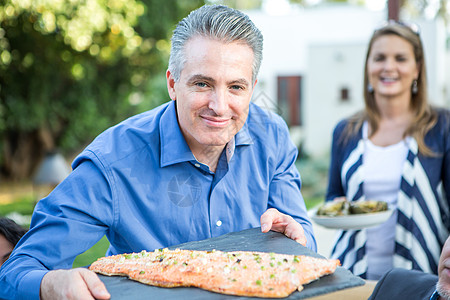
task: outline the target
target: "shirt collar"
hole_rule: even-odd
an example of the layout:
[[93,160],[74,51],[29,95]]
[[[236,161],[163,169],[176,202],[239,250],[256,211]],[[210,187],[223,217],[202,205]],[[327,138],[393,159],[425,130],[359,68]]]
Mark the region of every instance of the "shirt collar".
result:
[[244,125],[241,129],[235,136],[235,145],[237,146],[254,144],[248,128],[248,122],[246,121]]
[[[175,101],[171,101],[164,112],[161,117],[159,126],[160,130],[161,153],[160,162],[162,168],[169,165],[187,161],[195,161],[195,158],[188,145],[181,131],[177,118]],[[226,146],[227,161],[230,161],[234,153],[237,146],[249,145],[254,143],[249,132],[247,122],[246,122],[239,132],[235,136]]]

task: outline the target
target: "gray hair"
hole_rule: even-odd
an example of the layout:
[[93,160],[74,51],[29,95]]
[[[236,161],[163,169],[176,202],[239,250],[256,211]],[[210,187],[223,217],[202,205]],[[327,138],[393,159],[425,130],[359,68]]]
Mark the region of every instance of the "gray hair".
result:
[[260,31],[253,23],[248,16],[241,12],[223,5],[205,5],[193,11],[186,17],[179,22],[173,33],[172,40],[171,51],[168,68],[172,75],[175,81],[179,80],[183,68],[186,61],[184,47],[187,41],[196,36],[200,36],[207,37],[222,41],[226,43],[237,41],[243,42],[249,46],[253,51],[254,57],[252,68],[252,83],[256,80],[258,74],[262,59],[263,37]]

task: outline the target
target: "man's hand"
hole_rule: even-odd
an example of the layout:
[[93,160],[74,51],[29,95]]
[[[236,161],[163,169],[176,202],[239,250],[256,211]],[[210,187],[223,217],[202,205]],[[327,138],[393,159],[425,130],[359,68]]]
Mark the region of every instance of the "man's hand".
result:
[[262,215],[260,219],[262,232],[267,232],[270,230],[283,233],[288,237],[305,246],[307,241],[302,226],[297,222],[290,216],[279,212],[276,208],[270,208]]
[[110,295],[103,283],[94,272],[83,268],[75,268],[77,269],[63,270],[57,270],[48,272],[43,278],[41,282],[40,294],[40,298],[44,300],[47,299],[85,299],[89,300],[100,299],[110,299]]

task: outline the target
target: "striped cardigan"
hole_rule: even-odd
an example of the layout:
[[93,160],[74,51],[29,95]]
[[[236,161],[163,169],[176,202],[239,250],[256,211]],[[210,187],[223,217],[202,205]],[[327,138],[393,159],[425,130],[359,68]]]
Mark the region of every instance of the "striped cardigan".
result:
[[[401,186],[398,195],[398,215],[395,230],[395,248],[393,260],[394,267],[421,270],[425,272],[437,274],[437,267],[442,247],[449,234],[450,226],[449,210],[450,198],[450,112],[441,108],[438,112],[439,117],[437,123],[427,134],[425,138],[426,145],[437,155],[431,157],[423,156],[418,150],[417,142],[412,138],[408,139],[408,154],[402,170]],[[326,197],[327,201],[344,195],[351,201],[364,200],[364,165],[363,161],[364,143],[361,130],[345,144],[341,142],[341,135],[348,121],[343,119],[336,127],[333,134],[332,150],[328,188]],[[367,261],[365,248],[366,236],[366,230],[347,230],[338,232],[331,256],[340,259],[342,265],[356,275],[366,278],[367,270]]]

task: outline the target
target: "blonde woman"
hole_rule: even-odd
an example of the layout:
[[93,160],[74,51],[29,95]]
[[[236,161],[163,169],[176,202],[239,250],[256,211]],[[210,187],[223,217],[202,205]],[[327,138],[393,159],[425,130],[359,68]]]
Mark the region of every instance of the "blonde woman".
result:
[[394,211],[389,220],[379,226],[361,230],[339,231],[331,256],[340,259],[344,267],[364,278],[377,280],[386,272],[395,267],[420,270],[436,274],[441,250],[448,235],[450,225],[448,208],[450,191],[450,160],[449,111],[431,107],[427,99],[426,73],[423,48],[418,31],[409,26],[399,23],[392,22],[375,31],[370,41],[366,58],[364,75],[365,93],[365,106],[364,110],[340,122],[334,129],[328,190],[326,197],[328,201],[344,197],[350,201],[369,199],[386,201]]

